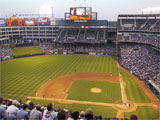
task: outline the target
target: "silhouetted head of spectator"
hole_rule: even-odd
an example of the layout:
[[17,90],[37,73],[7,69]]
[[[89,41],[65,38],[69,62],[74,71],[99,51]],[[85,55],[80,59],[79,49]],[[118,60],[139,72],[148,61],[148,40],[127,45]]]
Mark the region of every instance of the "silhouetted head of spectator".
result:
[[93,119],[93,110],[90,108],[89,107],[86,111],[85,118],[88,120]]
[[91,114],[85,114],[85,119],[89,120],[93,120],[93,115]]
[[27,104],[23,104],[22,108],[24,109],[22,110],[26,110],[28,107],[28,105]]
[[53,111],[53,107],[54,107],[53,103],[49,103],[47,106],[47,110],[49,111]]
[[3,101],[3,97],[0,96],[0,103],[1,105]]
[[22,104],[22,100],[19,100],[19,103]]
[[102,116],[98,116],[97,119],[98,120],[103,120]]
[[12,101],[10,99],[7,103],[8,106],[12,105]]
[[12,104],[16,106],[20,105],[20,104],[17,100],[13,100],[12,103]]
[[74,118],[72,119],[77,120],[79,117],[79,112],[74,112],[71,114],[71,118]]
[[130,118],[130,120],[138,120],[138,117],[135,115],[131,115]]
[[65,120],[66,118],[66,112],[63,110],[62,110],[58,112],[57,119],[60,120]]
[[40,111],[41,111],[41,105],[39,104],[37,104],[36,107],[37,110]]
[[85,117],[85,112],[83,110],[80,114],[80,117],[83,118]]
[[28,106],[29,111],[30,110],[34,109],[35,106],[28,103],[26,103]]

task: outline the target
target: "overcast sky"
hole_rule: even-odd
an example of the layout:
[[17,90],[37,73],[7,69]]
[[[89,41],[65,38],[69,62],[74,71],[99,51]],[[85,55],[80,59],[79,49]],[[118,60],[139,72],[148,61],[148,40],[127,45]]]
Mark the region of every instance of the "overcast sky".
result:
[[0,0],[0,17],[8,16],[8,17],[13,14],[20,13],[39,13],[40,8],[45,7],[47,6],[48,8],[53,7],[54,14],[56,18],[64,18],[64,14],[65,12],[69,12],[69,8],[72,7],[76,7],[83,6],[92,7],[92,11],[94,12],[98,12],[98,19],[116,20],[119,13],[120,14],[136,14],[141,13],[141,9],[148,7],[156,7],[160,6],[160,0]]

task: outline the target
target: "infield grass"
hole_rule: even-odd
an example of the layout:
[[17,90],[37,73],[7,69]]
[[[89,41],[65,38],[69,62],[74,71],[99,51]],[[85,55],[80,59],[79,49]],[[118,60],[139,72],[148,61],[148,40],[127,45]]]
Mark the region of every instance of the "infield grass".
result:
[[14,54],[15,55],[19,55],[17,56],[23,55],[27,55],[39,53],[43,53],[43,51],[40,47],[36,46],[38,47],[33,46],[35,47],[28,47],[14,48],[12,49]]
[[[113,103],[117,101],[120,101],[121,100],[121,96],[120,83],[113,83],[101,81],[97,81],[91,80],[93,81],[85,80],[78,80],[74,81],[74,82],[70,88],[68,92],[68,96],[67,99],[72,100],[88,101],[95,102],[109,103]],[[103,91],[100,93],[93,93],[89,90],[92,88],[99,88]]]

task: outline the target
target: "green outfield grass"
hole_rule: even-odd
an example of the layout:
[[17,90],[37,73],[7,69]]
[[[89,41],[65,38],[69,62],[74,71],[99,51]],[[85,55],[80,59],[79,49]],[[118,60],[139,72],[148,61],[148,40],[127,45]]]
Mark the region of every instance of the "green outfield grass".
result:
[[[112,103],[116,102],[117,101],[121,100],[121,96],[120,83],[113,83],[100,81],[96,81],[80,80],[76,80],[72,85],[68,92],[68,96],[67,99],[72,100],[88,101],[95,102]],[[102,92],[97,94],[98,93],[94,93],[90,92],[91,87],[92,88],[96,88],[94,87],[99,88],[103,91]]]
[[[75,72],[75,68],[77,69],[77,73],[93,72],[102,73],[110,73],[115,74],[115,75],[119,73],[116,64],[116,62],[112,57],[108,56],[98,56],[76,55],[50,55],[48,56],[41,56],[15,59],[8,61],[0,62],[0,77],[0,89],[0,96],[2,96],[19,100],[23,98],[23,99],[27,96],[35,96],[36,92],[39,88],[39,87],[45,83],[50,79],[69,74],[74,74]],[[125,82],[126,82],[126,90],[128,99],[133,101],[136,102],[150,102],[148,98],[132,77],[127,73],[123,71],[121,71]],[[71,109],[80,111],[88,106],[92,107],[97,109],[97,112],[105,114],[108,116],[111,112],[111,108],[109,107],[100,107],[88,105],[80,105],[76,104],[75,106],[73,105],[68,105]],[[115,101],[119,99],[119,96],[118,99],[112,98],[113,99],[109,101],[105,101],[108,102]],[[114,87],[112,89],[116,90]],[[63,107],[63,104],[59,104],[62,105]],[[114,90],[109,90],[112,91]],[[83,106],[82,108],[80,107]]]
[[43,53],[43,50],[39,48],[41,47],[34,47],[36,46],[32,47],[28,47],[18,48],[14,48],[12,49],[14,54],[15,55],[19,55],[17,56],[23,55],[27,55],[39,53]]
[[118,69],[115,64],[115,62],[112,57],[98,56],[88,56],[82,55],[84,56],[76,55],[70,55],[66,56],[62,55],[51,55],[49,56],[42,56],[26,58],[16,59],[9,61],[1,62],[1,71],[2,87],[2,91],[1,91],[5,96],[12,95],[22,96],[26,96],[30,95],[31,96],[35,96],[35,94],[39,87],[49,80],[49,78],[53,78],[64,75],[71,74],[75,73],[75,68],[77,68],[77,72],[79,73],[90,72],[97,72],[104,73],[104,72],[116,74],[118,73]]
[[126,118],[130,119],[128,118],[133,114],[137,115],[138,116],[138,120],[153,120],[154,118],[154,120],[160,117],[158,110],[152,109],[154,108],[147,107],[143,106],[145,107],[138,107],[136,111],[128,113],[126,113],[124,114],[125,118]]

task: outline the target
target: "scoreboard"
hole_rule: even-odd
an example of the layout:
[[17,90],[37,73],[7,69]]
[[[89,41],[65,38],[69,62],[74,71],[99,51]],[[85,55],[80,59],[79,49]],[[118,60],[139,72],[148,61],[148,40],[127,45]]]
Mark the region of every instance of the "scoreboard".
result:
[[90,7],[78,7],[76,8],[70,8],[70,20],[91,20],[91,11],[92,11]]
[[[95,15],[95,12],[92,12],[92,8],[90,7],[72,7],[71,9],[70,7],[70,12],[69,13],[65,13],[65,20],[88,20],[86,21],[90,20],[96,20],[97,18],[97,12]],[[92,18],[93,15],[93,19]]]

